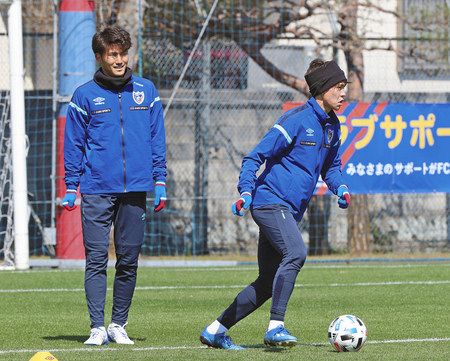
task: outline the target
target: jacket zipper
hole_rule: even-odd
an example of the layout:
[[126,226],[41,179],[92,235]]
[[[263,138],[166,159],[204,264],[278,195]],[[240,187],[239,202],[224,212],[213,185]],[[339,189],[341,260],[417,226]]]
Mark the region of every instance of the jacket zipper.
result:
[[325,129],[323,129],[322,134],[322,138],[320,142],[318,156],[318,160],[316,166],[316,172],[319,172],[319,175],[321,171],[320,167],[320,163],[322,155],[321,152],[322,152],[323,144],[325,137]]
[[120,118],[121,127],[122,143],[122,158],[123,162],[124,180],[124,192],[127,192],[126,187],[126,168],[125,149],[124,129],[123,115],[122,108],[122,94],[118,93],[119,100]]
[[[320,166],[322,147],[323,149],[323,144],[325,137],[325,130],[323,127],[322,132],[322,138],[320,142],[318,155],[318,159],[316,165],[315,173],[319,172],[319,177],[321,172]],[[316,184],[314,184],[311,195],[309,199],[311,198],[314,193],[314,191]]]

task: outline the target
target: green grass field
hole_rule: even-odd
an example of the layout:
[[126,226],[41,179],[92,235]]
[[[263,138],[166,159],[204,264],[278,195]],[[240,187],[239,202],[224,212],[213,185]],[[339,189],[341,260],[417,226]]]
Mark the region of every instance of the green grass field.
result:
[[[450,360],[450,263],[390,263],[362,264],[306,264],[300,275],[288,308],[286,327],[299,338],[300,344],[293,349],[268,349],[263,346],[263,335],[268,323],[269,302],[230,330],[230,335],[235,342],[249,348],[239,352],[203,348],[199,341],[199,334],[205,325],[213,321],[232,300],[240,289],[256,277],[257,267],[179,268],[141,268],[127,329],[130,336],[135,342],[135,346],[119,346],[115,344],[94,348],[82,345],[89,333],[89,324],[84,295],[82,270],[33,270],[25,272],[4,271],[0,273],[0,360],[29,360],[36,351],[49,351],[60,360],[284,360]],[[330,323],[336,316],[348,313],[358,315],[368,327],[368,341],[359,353],[336,353],[327,342],[327,330]],[[112,292],[109,288],[107,299],[106,324],[110,321]],[[114,269],[109,269],[108,278],[111,287]]]

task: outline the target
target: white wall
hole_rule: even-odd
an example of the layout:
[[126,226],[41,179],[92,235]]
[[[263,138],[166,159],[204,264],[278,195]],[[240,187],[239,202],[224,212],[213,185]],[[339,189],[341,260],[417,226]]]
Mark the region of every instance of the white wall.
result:
[[[394,51],[370,50],[372,51],[364,51],[365,78],[364,85],[365,92],[402,92],[413,93],[418,92],[425,93],[429,92],[436,93],[446,93],[450,92],[450,78],[442,80],[434,80],[423,75],[418,74],[418,79],[402,79],[399,74],[398,69],[399,65],[398,63],[399,59]],[[378,37],[391,38],[400,37],[398,20],[392,15],[375,10],[369,11],[360,10],[360,16],[359,31],[361,35],[370,38]],[[398,12],[398,0],[381,0],[374,3],[383,8],[394,12]],[[388,41],[367,41],[366,47],[373,47],[384,48],[388,46]],[[395,49],[399,44],[395,41],[391,41]]]
[[[0,90],[10,89],[10,78],[9,74],[10,70],[9,63],[9,52],[8,37],[5,35],[0,35]],[[0,16],[0,34],[7,34],[7,25],[4,21],[5,16]],[[5,7],[1,7],[2,10]]]
[[[437,80],[419,74],[417,79],[402,79],[398,71],[398,57],[394,51],[372,50],[363,52],[365,69],[364,89],[366,93],[380,92],[417,93],[450,93],[450,78]],[[266,47],[262,51],[265,56],[284,71],[302,78],[309,62],[316,57],[313,41],[288,39],[277,41]],[[395,38],[399,36],[399,24],[395,16],[373,9],[367,9],[362,7],[359,9],[358,30],[361,37],[368,38]],[[249,63],[249,90],[292,90],[277,82],[267,74],[256,64],[250,58]],[[314,24],[310,19],[304,24],[310,24],[329,34],[332,28],[329,14],[324,13],[314,18]],[[387,10],[398,12],[398,0],[380,0],[373,3]],[[389,45],[389,41],[380,41],[368,40],[365,46],[369,48],[385,48]],[[343,53],[338,51],[338,64],[345,69],[346,65]],[[332,54],[320,54],[326,59],[330,58]],[[397,42],[392,40],[392,45],[396,48]],[[286,48],[291,45],[291,49]]]
[[[25,72],[24,87],[25,91],[30,90],[45,90],[52,89],[52,73],[53,41],[51,37],[42,35],[34,37],[30,36],[25,36],[23,40],[24,46],[24,62]],[[9,58],[9,40],[7,34],[7,19],[6,6],[1,7],[2,12],[0,18],[0,90],[9,90],[10,86],[10,77],[9,73],[10,69]]]

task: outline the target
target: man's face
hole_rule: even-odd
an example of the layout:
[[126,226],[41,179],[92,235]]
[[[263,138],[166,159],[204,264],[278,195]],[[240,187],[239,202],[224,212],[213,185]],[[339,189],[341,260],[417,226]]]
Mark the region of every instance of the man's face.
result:
[[323,101],[325,109],[328,109],[339,110],[345,98],[346,92],[345,90],[346,84],[345,82],[340,82],[326,91],[323,95]]
[[96,60],[100,65],[104,73],[112,77],[122,77],[125,73],[128,61],[128,50],[125,51],[118,45],[113,44],[113,45],[108,46],[103,54],[95,54]]

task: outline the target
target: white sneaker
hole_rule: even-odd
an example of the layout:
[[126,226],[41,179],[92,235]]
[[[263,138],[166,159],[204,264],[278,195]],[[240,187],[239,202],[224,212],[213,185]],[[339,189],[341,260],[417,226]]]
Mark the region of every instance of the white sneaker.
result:
[[108,344],[108,335],[106,331],[105,327],[101,326],[103,327],[93,328],[91,329],[90,336],[84,343],[86,345],[91,345],[100,346],[106,344]]
[[107,333],[110,340],[115,342],[118,344],[125,344],[132,345],[135,343],[128,336],[126,330],[125,331],[126,324],[123,326],[113,323],[112,323],[108,326]]

